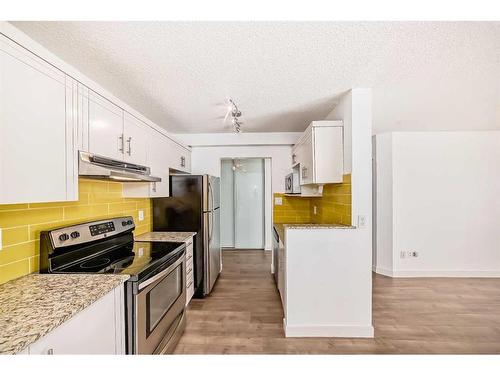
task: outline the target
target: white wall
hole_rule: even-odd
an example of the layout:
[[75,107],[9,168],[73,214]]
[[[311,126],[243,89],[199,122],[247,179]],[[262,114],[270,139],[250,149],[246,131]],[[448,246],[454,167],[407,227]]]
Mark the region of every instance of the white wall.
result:
[[291,172],[291,145],[257,146],[233,146],[222,145],[211,147],[192,147],[192,174],[202,174],[207,173],[216,176],[220,176],[221,170],[221,159],[226,158],[236,158],[255,157],[268,158],[271,160],[266,162],[266,183],[265,221],[266,225],[265,230],[265,250],[271,250],[272,242],[272,193],[279,192],[284,192],[284,177]]
[[352,122],[353,118],[352,97],[352,91],[348,91],[345,95],[341,97],[338,103],[336,104],[334,109],[326,116],[325,120],[342,120],[344,126],[343,130],[344,158],[344,174],[349,174],[352,170]]
[[271,158],[272,170],[272,192],[284,192],[284,177],[291,172],[291,145],[263,146],[220,146],[212,147],[192,147],[192,174],[199,174],[207,173],[216,176],[220,176],[220,162],[221,158],[237,158],[254,157]]
[[221,162],[221,182],[220,186],[221,190],[221,218],[220,216],[221,224],[221,247],[234,247],[235,240],[234,235],[235,230],[234,221],[234,174],[232,168],[232,159],[228,159]]
[[[500,131],[479,132],[423,132],[393,133],[376,136],[377,150],[377,212],[377,272],[398,276],[500,276],[500,198]],[[400,251],[418,251],[418,258],[400,257]],[[388,269],[390,263],[383,264],[381,260],[392,257],[393,267]]]

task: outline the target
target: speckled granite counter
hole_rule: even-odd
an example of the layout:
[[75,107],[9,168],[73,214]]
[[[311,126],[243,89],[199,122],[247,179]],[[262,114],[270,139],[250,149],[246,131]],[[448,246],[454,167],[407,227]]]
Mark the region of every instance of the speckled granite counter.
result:
[[23,350],[40,338],[71,318],[76,314],[90,305],[127,280],[129,275],[85,275],[69,274],[65,275],[47,274],[31,274],[0,285],[0,354],[14,354]]
[[135,241],[148,241],[169,242],[183,242],[187,240],[192,236],[196,235],[196,232],[148,232],[135,237]]
[[352,226],[348,226],[340,224],[295,224],[277,223],[273,224],[277,231],[281,241],[284,243],[284,235],[285,229],[354,229],[357,227]]

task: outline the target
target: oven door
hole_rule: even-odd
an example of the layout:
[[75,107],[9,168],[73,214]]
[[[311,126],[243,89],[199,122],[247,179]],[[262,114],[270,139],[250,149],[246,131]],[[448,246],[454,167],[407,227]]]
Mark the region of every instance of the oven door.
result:
[[135,298],[136,335],[135,346],[135,354],[157,354],[171,352],[171,347],[179,339],[179,332],[185,324],[184,313],[186,296],[185,277],[185,254],[173,264],[155,276],[140,283],[138,292]]

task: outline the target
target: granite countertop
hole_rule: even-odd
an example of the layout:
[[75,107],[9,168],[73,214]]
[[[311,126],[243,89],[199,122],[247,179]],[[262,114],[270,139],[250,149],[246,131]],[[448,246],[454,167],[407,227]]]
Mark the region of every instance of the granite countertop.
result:
[[22,351],[30,345],[99,299],[118,286],[124,283],[129,277],[128,275],[78,274],[31,274],[0,285],[0,354],[14,354]]
[[196,235],[196,232],[148,232],[135,237],[135,241],[148,241],[169,242],[183,242]]
[[341,224],[315,224],[311,223],[305,224],[299,224],[277,223],[273,224],[277,231],[281,241],[284,242],[284,235],[285,229],[354,229],[357,228],[353,226],[349,226]]

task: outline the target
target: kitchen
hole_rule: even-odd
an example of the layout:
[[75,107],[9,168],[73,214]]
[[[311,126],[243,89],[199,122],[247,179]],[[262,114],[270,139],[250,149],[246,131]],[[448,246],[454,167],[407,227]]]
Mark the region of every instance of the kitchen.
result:
[[[300,111],[252,116],[249,101],[240,95],[221,95],[211,107],[179,89],[188,73],[179,73],[177,94],[148,82],[158,96],[180,96],[178,107],[188,114],[184,129],[176,128],[180,112],[169,112],[143,92],[134,92],[142,76],[132,70],[130,88],[115,77],[109,62],[124,54],[120,77],[139,61],[138,44],[130,47],[106,21],[91,26],[83,22],[0,22],[0,122],[0,354],[237,354],[442,353],[497,352],[499,341],[492,336],[478,348],[453,334],[444,315],[453,314],[464,327],[469,327],[470,311],[456,301],[459,295],[471,302],[470,283],[484,277],[476,286],[488,310],[496,303],[496,259],[489,241],[483,248],[491,255],[491,269],[474,259],[474,270],[446,269],[453,261],[443,262],[437,270],[423,263],[434,256],[422,239],[402,237],[399,210],[405,208],[398,199],[416,203],[431,162],[419,153],[428,141],[428,154],[446,146],[450,156],[457,143],[446,138],[422,140],[412,132],[379,134],[373,130],[380,117],[380,86],[353,85],[332,91]],[[437,317],[422,318],[422,335],[402,306],[421,296],[423,288],[431,288],[430,298],[451,298],[448,306],[433,301]],[[174,40],[172,30],[188,33],[185,25],[133,24],[119,24],[124,35],[137,37],[138,28],[150,36],[160,31]],[[87,65],[76,52],[89,41],[116,44],[107,62],[105,53]],[[490,136],[474,138],[482,147],[468,149],[471,155],[483,151],[489,164],[497,156],[495,129]],[[489,315],[478,323],[481,330],[464,329],[474,340],[485,327],[495,330],[496,320]],[[158,71],[158,79],[166,79],[151,57],[142,74]],[[207,29],[219,36],[218,26],[193,25],[199,38]],[[479,178],[497,179],[494,169],[477,171]],[[417,221],[418,203],[404,214]],[[447,294],[452,287],[441,277],[458,284],[456,294]],[[178,61],[166,54],[163,58],[175,67]],[[414,225],[424,232],[426,217]],[[491,198],[494,189],[480,189]],[[274,88],[262,85],[263,95]],[[411,162],[418,154],[423,164]],[[204,67],[207,78],[213,65]],[[86,52],[99,55],[99,47]],[[210,119],[202,127],[202,115]],[[435,172],[435,182],[444,174]],[[471,134],[459,141],[470,142]],[[410,172],[400,181],[406,167]],[[188,112],[184,100],[192,104]]]

